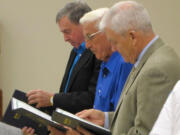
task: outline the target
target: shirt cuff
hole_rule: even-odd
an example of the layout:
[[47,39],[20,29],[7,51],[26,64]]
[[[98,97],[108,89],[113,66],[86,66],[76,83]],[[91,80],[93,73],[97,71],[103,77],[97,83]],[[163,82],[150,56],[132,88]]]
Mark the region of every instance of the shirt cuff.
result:
[[105,114],[105,118],[104,127],[108,129],[109,127],[109,119],[108,112],[104,112]]
[[54,103],[53,100],[54,96],[51,96],[50,99],[50,103],[52,107]]

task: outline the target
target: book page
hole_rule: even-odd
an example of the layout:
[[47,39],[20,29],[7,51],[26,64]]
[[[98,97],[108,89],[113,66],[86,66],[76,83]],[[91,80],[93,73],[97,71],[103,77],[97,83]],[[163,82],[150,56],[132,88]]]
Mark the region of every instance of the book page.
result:
[[51,120],[51,116],[33,107],[28,104],[25,103],[15,98],[12,98],[12,110],[14,110],[22,108],[35,114],[41,117],[54,123],[58,123],[56,122]]
[[56,108],[56,112],[57,112],[66,116],[67,116],[71,118],[73,118],[79,121],[86,123],[90,125],[95,126],[102,129],[107,130],[109,130],[105,128],[95,124],[89,121],[83,119],[73,114],[63,110],[59,108]]

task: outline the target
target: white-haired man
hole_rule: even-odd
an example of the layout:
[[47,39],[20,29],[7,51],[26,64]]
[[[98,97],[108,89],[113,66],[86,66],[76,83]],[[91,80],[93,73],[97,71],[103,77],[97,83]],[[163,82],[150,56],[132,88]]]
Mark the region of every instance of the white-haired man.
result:
[[[103,29],[108,39],[121,54],[127,63],[128,62],[135,64],[127,80],[125,85],[115,112],[109,112],[108,114],[94,109],[89,110],[85,110],[77,114],[79,116],[102,126],[108,122],[110,128],[112,132],[112,135],[148,135],[167,97],[172,89],[174,85],[180,78],[180,60],[176,53],[170,47],[165,45],[164,43],[153,31],[150,19],[148,13],[144,7],[136,2],[132,1],[121,1],[114,5],[110,10],[103,18],[100,24],[101,29]],[[90,133],[81,129],[77,129],[85,135],[90,135]]]
[[98,81],[96,87],[96,92],[94,104],[94,109],[100,110],[105,112],[110,111],[115,111],[117,105],[124,85],[127,78],[131,70],[132,66],[133,65],[129,63],[125,63],[121,55],[116,51],[112,50],[112,46],[105,36],[105,34],[100,31],[99,32],[98,26],[100,21],[103,16],[108,10],[107,8],[102,8],[86,13],[80,20],[80,22],[83,28],[84,38],[85,36],[86,47],[88,48],[95,54],[96,58],[102,61],[101,66],[100,72],[98,77]]
[[101,20],[103,16],[109,9],[107,8],[102,8],[86,13],[80,20],[80,22],[82,26],[86,44],[86,48],[88,48],[95,54],[96,58],[102,61],[97,83],[95,99],[93,108],[98,110],[105,111],[113,111],[115,110],[119,100],[123,87],[128,76],[132,68],[132,64],[124,62],[124,61],[121,55],[116,51],[112,50],[112,46],[108,40],[107,39],[104,33],[100,31],[98,27]]

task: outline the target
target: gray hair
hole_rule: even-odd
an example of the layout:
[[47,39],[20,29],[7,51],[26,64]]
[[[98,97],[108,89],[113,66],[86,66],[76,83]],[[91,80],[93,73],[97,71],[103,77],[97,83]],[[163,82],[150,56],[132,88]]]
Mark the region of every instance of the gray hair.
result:
[[64,8],[60,9],[60,10],[57,14],[56,19],[56,23],[57,23],[65,16],[67,16],[71,22],[76,23],[74,24],[79,24],[79,21],[82,16],[86,13],[90,11],[91,11],[91,9],[84,1],[80,0],[77,1],[68,3],[69,4],[66,4]]
[[80,19],[80,24],[88,23],[97,21],[96,24],[97,29],[99,27],[99,23],[101,19],[104,15],[105,13],[109,11],[109,8],[100,8],[95,10],[94,10],[87,13]]
[[144,32],[152,31],[152,26],[148,12],[142,5],[134,1],[123,1],[119,2],[112,7],[106,15],[105,15],[100,23],[100,29],[102,30],[107,26],[109,25],[112,30],[116,32],[121,34],[125,33],[130,29],[140,30]]

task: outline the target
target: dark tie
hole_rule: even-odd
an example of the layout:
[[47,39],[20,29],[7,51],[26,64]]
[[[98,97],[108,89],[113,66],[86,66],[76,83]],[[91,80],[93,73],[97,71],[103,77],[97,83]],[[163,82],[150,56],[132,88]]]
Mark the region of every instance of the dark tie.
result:
[[109,70],[105,67],[103,70],[103,77],[106,77],[109,72]]

